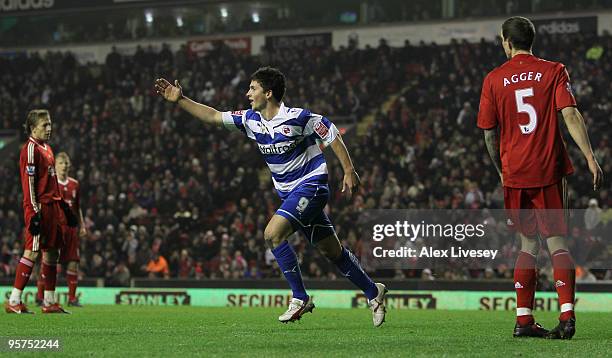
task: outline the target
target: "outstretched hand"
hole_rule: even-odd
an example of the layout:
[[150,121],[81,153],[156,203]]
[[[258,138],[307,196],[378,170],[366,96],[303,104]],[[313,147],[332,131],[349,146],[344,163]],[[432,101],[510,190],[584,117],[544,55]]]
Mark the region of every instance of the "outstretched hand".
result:
[[603,173],[601,168],[597,161],[593,159],[587,162],[589,170],[593,176],[593,190],[595,191],[599,189],[600,188],[603,181]]
[[170,82],[163,78],[157,78],[155,82],[154,86],[157,93],[167,100],[171,102],[176,102],[183,97],[182,88],[176,79],[173,86]]
[[352,198],[354,192],[356,192],[360,183],[360,179],[358,175],[355,171],[351,171],[344,174],[342,190],[342,193],[347,193],[347,198]]

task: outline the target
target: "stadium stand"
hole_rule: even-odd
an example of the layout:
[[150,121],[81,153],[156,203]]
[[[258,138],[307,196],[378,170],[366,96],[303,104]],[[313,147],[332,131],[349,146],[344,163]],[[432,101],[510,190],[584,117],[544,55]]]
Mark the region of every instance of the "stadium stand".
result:
[[[501,208],[504,197],[483,144],[481,131],[474,126],[483,74],[504,61],[500,45],[493,42],[454,42],[448,45],[406,43],[402,48],[391,48],[382,39],[378,48],[349,48],[297,51],[285,58],[265,51],[258,57],[237,54],[222,46],[202,60],[189,58],[184,48],[173,54],[166,46],[158,53],[141,47],[133,57],[110,53],[105,64],[78,65],[71,53],[50,53],[43,57],[0,58],[0,128],[20,128],[28,108],[49,107],[55,126],[51,143],[56,152],[65,151],[72,155],[73,174],[81,183],[82,201],[89,237],[82,242],[82,272],[84,276],[105,278],[108,284],[125,284],[128,278],[156,275],[147,269],[152,258],[163,257],[168,264],[171,277],[204,279],[278,277],[278,272],[263,242],[263,228],[279,203],[266,169],[254,145],[238,135],[204,127],[172,105],[159,100],[152,91],[152,80],[160,76],[179,79],[187,95],[226,111],[247,108],[245,94],[250,74],[261,64],[276,65],[287,74],[289,90],[285,102],[328,115],[332,121],[337,117],[374,118],[364,132],[348,131],[346,140],[363,182],[359,192],[350,203],[336,192],[331,199],[330,214],[341,239],[359,255],[360,239],[352,224],[361,209],[374,208]],[[598,56],[587,56],[592,47],[612,48],[612,36],[589,37],[576,35],[560,37],[541,37],[534,52],[541,57],[564,62],[569,69],[578,103],[587,123],[594,148],[605,173],[611,172],[609,129],[612,113],[610,102],[612,55],[606,51]],[[16,151],[3,158],[0,170],[0,222],[1,276],[12,277],[21,251],[22,214]],[[575,144],[568,147],[579,175],[571,177],[571,207],[591,210],[584,226],[572,228],[572,235],[585,244],[598,245],[597,232],[612,221],[609,184],[595,196],[589,191],[588,172]],[[510,278],[512,273],[502,266],[485,270],[436,272],[416,270],[377,273],[384,276],[435,278]],[[305,277],[335,279],[334,269],[304,241],[294,240]],[[583,269],[579,275],[586,280],[610,278],[610,272]],[[331,188],[338,189],[341,167],[333,162],[330,166]]]

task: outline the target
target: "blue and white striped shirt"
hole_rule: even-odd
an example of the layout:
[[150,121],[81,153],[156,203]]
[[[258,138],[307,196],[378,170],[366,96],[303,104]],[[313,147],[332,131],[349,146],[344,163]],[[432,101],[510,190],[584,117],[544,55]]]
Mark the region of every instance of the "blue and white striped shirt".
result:
[[223,112],[223,122],[225,127],[231,130],[238,130],[257,142],[259,149],[270,169],[275,187],[283,199],[292,191],[301,185],[308,184],[327,184],[328,172],[325,159],[319,145],[327,146],[337,138],[338,131],[334,124],[325,117],[300,108],[288,108],[282,102],[278,113],[272,120],[265,120],[259,112],[252,110],[229,112]]

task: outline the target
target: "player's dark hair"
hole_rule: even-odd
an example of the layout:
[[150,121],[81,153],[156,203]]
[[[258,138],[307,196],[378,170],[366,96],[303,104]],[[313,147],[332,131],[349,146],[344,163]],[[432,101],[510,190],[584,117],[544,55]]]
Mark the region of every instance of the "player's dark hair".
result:
[[519,16],[508,18],[502,25],[502,35],[504,39],[509,41],[516,50],[531,50],[535,37],[535,28],[532,22],[527,18]]
[[49,111],[45,109],[34,109],[30,111],[29,111],[26,118],[26,122],[24,124],[24,130],[26,135],[30,135],[33,127],[35,127],[39,120],[43,118],[46,118],[50,116]]
[[286,88],[285,81],[285,77],[283,73],[276,68],[270,67],[261,67],[251,75],[251,80],[256,81],[260,84],[265,91],[271,90],[274,98],[280,103],[285,93]]

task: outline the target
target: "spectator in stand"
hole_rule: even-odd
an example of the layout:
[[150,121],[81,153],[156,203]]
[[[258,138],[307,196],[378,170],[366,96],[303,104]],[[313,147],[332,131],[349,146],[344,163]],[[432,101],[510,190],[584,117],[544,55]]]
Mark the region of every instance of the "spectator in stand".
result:
[[151,259],[146,266],[146,270],[149,278],[160,278],[162,277],[166,279],[170,277],[170,273],[168,264],[165,258],[156,252],[153,255]]

